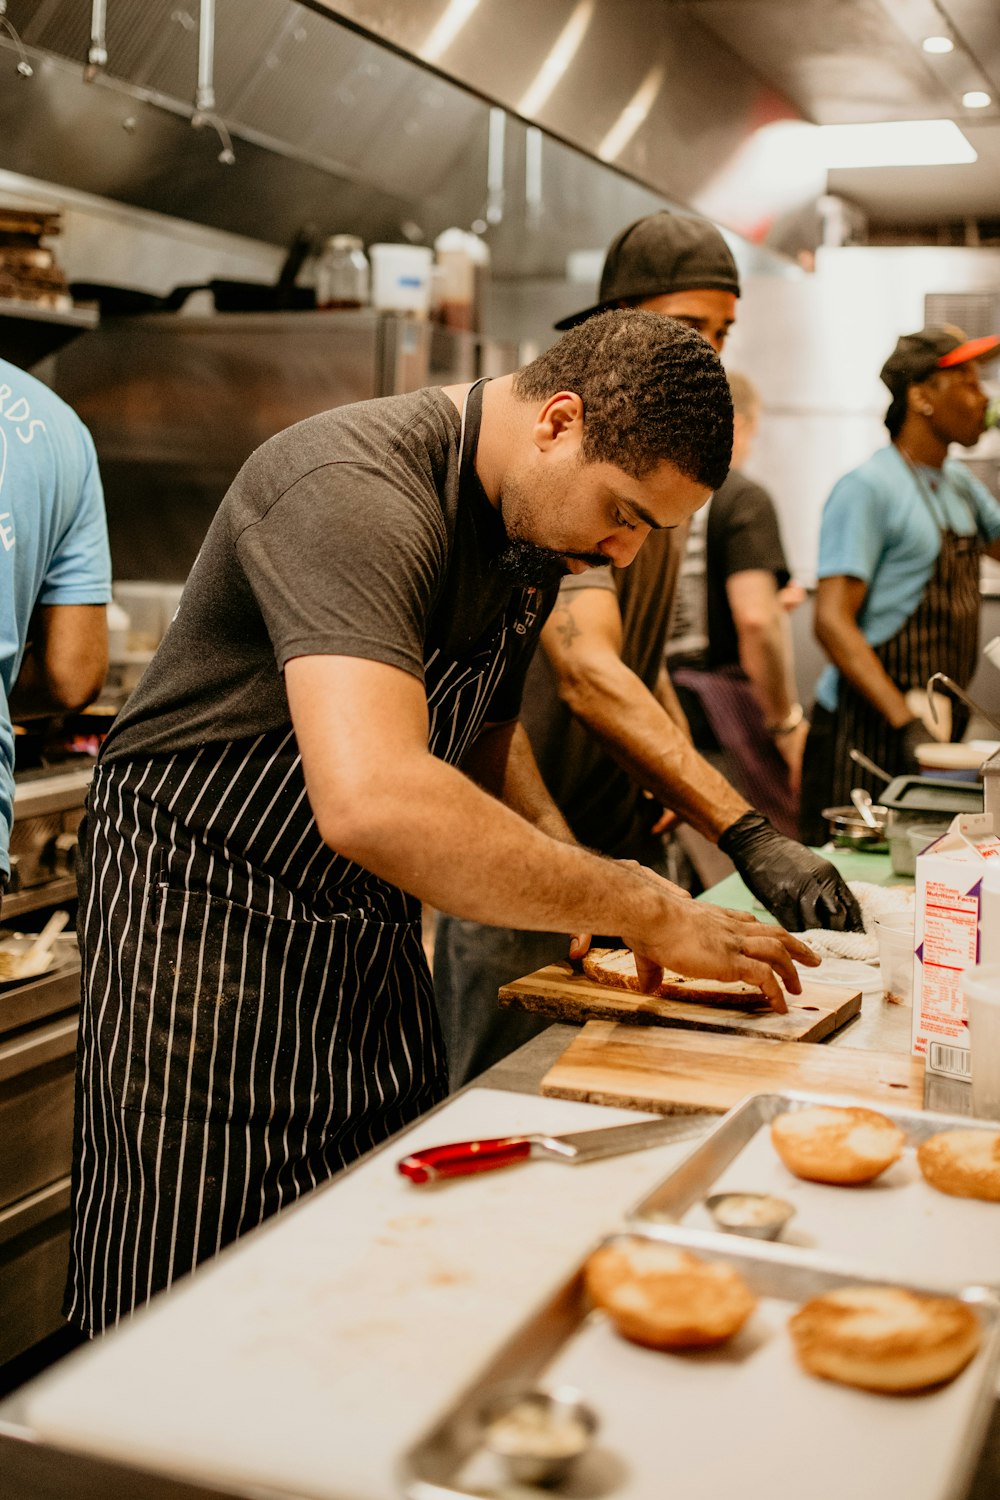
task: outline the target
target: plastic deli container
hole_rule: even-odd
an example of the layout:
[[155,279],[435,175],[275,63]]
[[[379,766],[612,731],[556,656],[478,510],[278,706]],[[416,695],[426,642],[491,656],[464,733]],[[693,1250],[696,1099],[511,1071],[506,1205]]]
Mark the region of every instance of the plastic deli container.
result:
[[371,304],[379,311],[399,313],[421,318],[427,317],[430,308],[433,253],[429,247],[400,244],[377,243],[368,247],[371,266]]
[[911,1005],[913,996],[914,914],[905,915],[893,914],[876,919],[875,926],[884,999],[892,1004]]

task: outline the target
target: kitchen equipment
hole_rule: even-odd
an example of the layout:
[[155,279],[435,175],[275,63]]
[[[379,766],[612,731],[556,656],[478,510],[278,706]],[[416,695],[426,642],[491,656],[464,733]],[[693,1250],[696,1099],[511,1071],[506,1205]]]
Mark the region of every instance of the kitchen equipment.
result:
[[842,1188],[794,1177],[780,1160],[771,1141],[770,1124],[779,1115],[806,1108],[843,1105],[852,1102],[833,1095],[812,1095],[795,1090],[776,1094],[756,1094],[743,1100],[630,1212],[628,1225],[665,1224],[703,1233],[716,1227],[708,1205],[712,1196],[753,1190],[787,1199],[796,1215],[781,1243],[784,1255],[814,1254],[846,1271],[851,1267],[950,1289],[973,1283],[1000,1288],[1000,1215],[995,1204],[941,1194],[926,1182],[915,1159],[918,1146],[933,1135],[958,1128],[994,1133],[997,1125],[963,1116],[881,1105],[880,1112],[904,1133],[903,1155],[871,1187]]
[[778,1237],[796,1211],[787,1200],[770,1194],[728,1191],[710,1195],[705,1200],[705,1206],[720,1232],[744,1235],[749,1238],[771,1241]]
[[484,1446],[497,1457],[500,1466],[514,1483],[528,1485],[550,1485],[560,1483],[587,1450],[598,1427],[598,1417],[575,1388],[564,1386],[548,1391],[515,1382],[485,1397],[479,1416]]
[[861,766],[886,784],[892,781],[892,777],[856,748],[852,748],[849,752],[850,759],[856,764]]
[[887,809],[881,804],[871,804],[869,809],[870,819],[862,816],[854,803],[848,805],[823,809],[822,816],[826,818],[831,842],[837,848],[850,848],[869,853],[885,853],[888,847],[886,839]]
[[583,1163],[689,1138],[702,1133],[703,1125],[685,1124],[675,1119],[649,1121],[563,1135],[529,1134],[459,1142],[422,1149],[403,1158],[397,1164],[398,1171],[416,1184],[488,1171],[531,1159],[551,1160],[571,1164]]
[[158,295],[140,289],[93,282],[73,281],[69,289],[74,301],[82,303],[97,303],[101,317],[134,316],[163,312],[178,312],[191,294],[204,289],[202,284],[180,285],[165,295]]
[[69,913],[63,910],[53,913],[37,937],[25,951],[19,953],[10,949],[0,950],[0,981],[21,981],[43,974],[53,967],[52,950],[55,940],[69,920]]
[[940,742],[932,741],[916,747],[915,754],[921,773],[940,779],[978,781],[981,766],[1000,746],[997,742]]
[[938,710],[934,700],[934,686],[939,683],[956,696],[975,714],[986,720],[994,730],[1000,733],[1000,722],[989,713],[946,674],[938,672],[930,677],[927,684],[927,699],[932,718],[937,722]]
[[871,795],[864,788],[854,787],[850,793],[852,803],[868,826],[881,834],[884,828],[884,820],[877,818],[874,812]]
[[920,1108],[923,1100],[923,1061],[908,1054],[837,1048],[805,1042],[786,1043],[739,1036],[705,1035],[677,1029],[642,1028],[605,1021],[589,1021],[541,1081],[543,1095],[618,1105],[667,1114],[704,1110],[723,1113],[752,1092],[779,1092],[799,1088],[850,1095],[855,1102]]
[[943,833],[957,814],[979,813],[983,811],[983,789],[981,785],[936,778],[907,775],[895,778],[882,795],[882,803],[888,810],[887,831],[892,868],[896,874],[913,875],[915,866],[914,857],[908,836],[908,828],[914,824],[938,826]]
[[552,964],[499,989],[500,1005],[514,1006],[559,1022],[575,1024],[596,1019],[618,1020],[645,1029],[678,1028],[798,1041],[817,1041],[841,1027],[861,1009],[861,992],[846,987],[812,983],[804,976],[802,994],[795,996],[785,993],[789,1012],[781,1016],[764,1003],[752,1008],[684,1002],[604,985],[572,971],[568,964]]
[[[585,1292],[583,1264],[521,1326],[403,1457],[403,1484],[409,1500],[440,1500],[509,1493],[498,1480],[495,1456],[483,1447],[480,1417],[484,1389],[514,1378],[583,1390],[601,1421],[600,1443],[583,1455],[566,1490],[575,1495],[661,1500],[666,1495],[708,1500],[732,1493],[746,1500],[808,1495],[810,1500],[884,1500],[888,1473],[894,1491],[910,1500],[955,1500],[967,1492],[990,1421],[1000,1352],[1000,1309],[990,1294],[978,1287],[961,1292],[981,1321],[982,1347],[965,1372],[933,1394],[897,1398],[851,1390],[809,1375],[798,1366],[788,1333],[788,1319],[804,1302],[844,1285],[843,1271],[781,1246],[747,1244],[676,1228],[649,1226],[629,1236],[692,1251],[704,1260],[736,1269],[758,1301],[751,1319],[735,1339],[719,1348],[664,1354],[640,1347],[616,1334],[608,1317],[593,1312]],[[860,1270],[854,1285],[885,1284]]]

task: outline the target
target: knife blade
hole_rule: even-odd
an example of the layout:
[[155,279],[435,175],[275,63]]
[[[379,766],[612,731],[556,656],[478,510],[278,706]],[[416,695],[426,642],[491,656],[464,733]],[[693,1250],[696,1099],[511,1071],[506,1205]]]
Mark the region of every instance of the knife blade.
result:
[[704,1135],[711,1123],[702,1117],[671,1117],[561,1135],[527,1134],[452,1143],[420,1150],[397,1162],[397,1170],[415,1184],[489,1171],[531,1159],[553,1160],[568,1164],[578,1164]]

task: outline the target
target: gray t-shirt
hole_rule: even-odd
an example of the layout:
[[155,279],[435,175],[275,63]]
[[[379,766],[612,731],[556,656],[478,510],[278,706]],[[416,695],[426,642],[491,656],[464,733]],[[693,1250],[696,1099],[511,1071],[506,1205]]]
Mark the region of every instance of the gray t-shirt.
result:
[[[106,759],[172,754],[208,743],[253,737],[287,725],[290,717],[281,669],[295,656],[330,654],[364,658],[395,666],[423,680],[424,664],[436,650],[460,662],[488,638],[516,589],[495,567],[497,555],[507,540],[501,520],[471,469],[471,482],[460,486],[460,415],[440,389],[429,390],[332,409],[279,433],[251,454],[222,501],[186,585],[177,614],[147,672],[112,728],[102,755]],[[555,594],[550,589],[524,611],[529,627],[508,632],[507,660],[485,717],[498,723],[517,716],[527,662]],[[467,445],[476,445],[479,388],[471,399]]]

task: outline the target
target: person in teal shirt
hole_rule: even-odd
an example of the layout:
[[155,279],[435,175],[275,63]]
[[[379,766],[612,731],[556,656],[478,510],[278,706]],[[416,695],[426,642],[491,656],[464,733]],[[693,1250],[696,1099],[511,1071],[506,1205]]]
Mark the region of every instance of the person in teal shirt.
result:
[[[974,673],[978,652],[980,554],[1000,558],[1000,504],[963,464],[947,457],[951,443],[973,447],[981,434],[988,399],[980,384],[977,362],[1000,348],[1000,336],[969,340],[956,328],[929,327],[900,339],[880,375],[893,397],[885,419],[892,442],[837,482],[824,509],[820,540],[815,629],[831,663],[819,680],[805,756],[800,832],[808,843],[821,843],[827,835],[822,809],[847,803],[852,786],[862,785],[876,795],[881,785],[857,767],[848,754],[855,747],[891,775],[918,770],[915,746],[933,737],[917,698],[932,674],[941,670],[965,687]],[[960,738],[968,721],[965,709],[958,703],[952,709],[952,738]]]
[[103,684],[107,668],[106,604],[111,600],[111,567],[102,487],[93,442],[81,419],[43,383],[0,358],[0,894],[10,876],[9,843],[13,819],[14,738],[12,720],[75,710],[95,698]]

